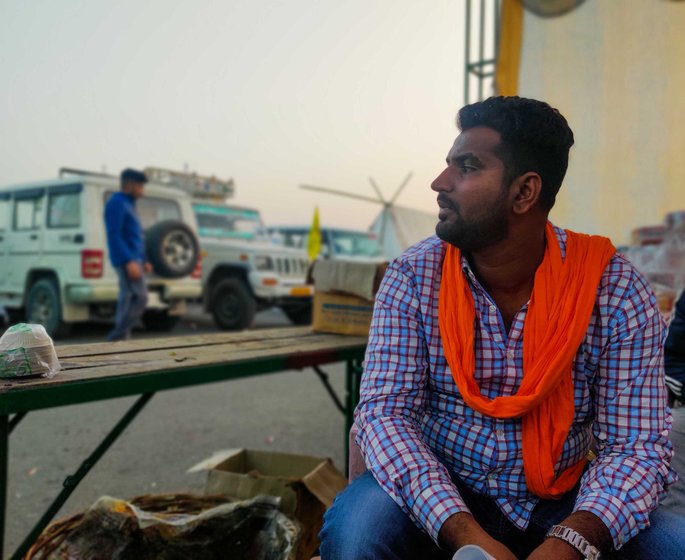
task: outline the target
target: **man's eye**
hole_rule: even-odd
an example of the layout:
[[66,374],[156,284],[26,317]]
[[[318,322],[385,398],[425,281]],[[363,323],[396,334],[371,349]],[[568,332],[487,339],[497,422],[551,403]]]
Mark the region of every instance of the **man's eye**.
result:
[[467,164],[460,164],[460,169],[462,173],[467,174],[476,170],[477,169],[475,166]]

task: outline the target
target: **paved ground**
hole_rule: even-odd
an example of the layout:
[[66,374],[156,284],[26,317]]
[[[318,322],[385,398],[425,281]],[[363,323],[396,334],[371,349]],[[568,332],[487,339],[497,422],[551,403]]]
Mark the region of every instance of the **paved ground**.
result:
[[[245,447],[313,454],[331,457],[339,468],[343,469],[343,418],[312,371],[285,372],[266,376],[158,393],[82,483],[58,515],[69,515],[86,507],[103,494],[126,498],[148,493],[202,491],[204,479],[200,473],[187,474],[186,469],[219,449]],[[26,416],[12,434],[9,473],[7,554],[13,551],[60,489],[65,476],[76,471],[83,460],[135,399],[129,397],[113,400],[35,412]],[[209,318],[195,309],[171,335],[216,331]],[[103,324],[77,328],[66,343],[102,340],[107,330]],[[259,313],[255,328],[289,325],[287,319],[276,310]],[[343,366],[326,368],[336,389],[342,396],[344,384]],[[139,338],[151,335],[136,333]]]

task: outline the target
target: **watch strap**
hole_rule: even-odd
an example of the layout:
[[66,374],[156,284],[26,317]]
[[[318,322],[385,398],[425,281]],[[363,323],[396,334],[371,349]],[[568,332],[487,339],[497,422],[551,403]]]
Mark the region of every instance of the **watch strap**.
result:
[[600,551],[595,547],[584,537],[579,533],[569,527],[562,525],[554,525],[549,531],[546,536],[549,537],[557,538],[564,541],[573,547],[587,560],[600,560],[602,557]]

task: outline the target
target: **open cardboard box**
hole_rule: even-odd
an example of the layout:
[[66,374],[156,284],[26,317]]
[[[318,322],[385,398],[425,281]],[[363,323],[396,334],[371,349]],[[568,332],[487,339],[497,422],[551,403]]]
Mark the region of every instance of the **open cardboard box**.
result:
[[335,497],[347,484],[347,480],[335,467],[330,459],[312,456],[246,449],[231,449],[221,451],[192,467],[188,472],[207,471],[206,494],[222,494],[240,499],[246,499],[263,494],[281,497],[281,509],[287,514],[295,518],[302,526],[302,535],[298,543],[297,557],[309,560],[319,545],[318,534],[321,529],[323,514],[332,503]]
[[316,331],[365,336],[368,335],[373,309],[375,294],[384,275],[387,263],[362,262],[339,260],[320,260],[315,262],[312,273],[315,289],[313,308],[312,330]]

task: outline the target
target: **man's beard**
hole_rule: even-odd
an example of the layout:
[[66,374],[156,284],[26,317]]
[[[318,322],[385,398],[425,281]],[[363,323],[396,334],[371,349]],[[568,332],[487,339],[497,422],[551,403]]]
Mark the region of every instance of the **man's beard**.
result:
[[456,204],[441,195],[437,198],[452,212],[451,220],[439,221],[436,227],[436,233],[439,238],[457,247],[467,253],[473,253],[493,245],[507,238],[509,232],[507,216],[506,191],[504,191],[501,196],[486,210],[479,216],[469,221],[463,219]]

